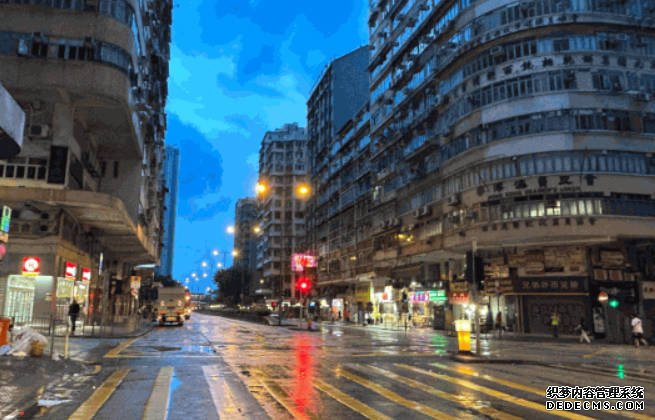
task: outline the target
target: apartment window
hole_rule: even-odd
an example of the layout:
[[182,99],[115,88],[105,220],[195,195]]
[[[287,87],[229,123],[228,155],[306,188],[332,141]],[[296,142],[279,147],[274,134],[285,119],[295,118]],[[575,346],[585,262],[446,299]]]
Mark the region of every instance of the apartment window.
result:
[[114,178],[118,178],[119,174],[119,161],[114,161],[113,164],[113,176]]

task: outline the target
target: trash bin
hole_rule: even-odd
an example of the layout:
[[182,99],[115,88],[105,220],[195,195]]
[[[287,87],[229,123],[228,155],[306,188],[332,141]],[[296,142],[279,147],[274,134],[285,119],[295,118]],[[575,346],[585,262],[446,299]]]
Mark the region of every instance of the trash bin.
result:
[[471,349],[471,320],[455,320],[455,329],[457,333],[458,343],[458,351],[461,353],[470,353]]
[[9,343],[9,331],[11,323],[11,319],[9,318],[0,317],[0,347]]

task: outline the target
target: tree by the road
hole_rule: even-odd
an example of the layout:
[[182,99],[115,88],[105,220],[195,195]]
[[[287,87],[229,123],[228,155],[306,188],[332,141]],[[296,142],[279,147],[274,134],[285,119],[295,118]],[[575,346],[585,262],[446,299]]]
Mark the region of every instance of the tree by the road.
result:
[[214,281],[217,285],[218,289],[218,298],[226,303],[237,304],[241,302],[243,296],[248,296],[248,286],[250,282],[250,274],[248,270],[238,266],[216,272],[214,276]]

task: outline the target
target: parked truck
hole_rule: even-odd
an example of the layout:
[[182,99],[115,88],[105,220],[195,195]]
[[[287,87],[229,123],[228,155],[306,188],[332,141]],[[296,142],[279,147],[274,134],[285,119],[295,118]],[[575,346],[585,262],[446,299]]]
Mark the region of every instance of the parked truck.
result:
[[182,287],[162,287],[158,289],[158,296],[157,319],[160,325],[164,325],[167,323],[175,323],[180,326],[182,326],[187,315],[187,299],[186,289]]

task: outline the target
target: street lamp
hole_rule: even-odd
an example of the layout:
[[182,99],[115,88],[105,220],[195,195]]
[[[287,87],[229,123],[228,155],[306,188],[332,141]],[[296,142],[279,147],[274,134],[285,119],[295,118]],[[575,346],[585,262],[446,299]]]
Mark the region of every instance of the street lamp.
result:
[[203,273],[202,276],[204,278],[208,277],[207,276],[207,273]]
[[255,191],[258,196],[262,196],[266,194],[268,190],[268,187],[265,182],[261,181],[258,181],[255,187]]
[[237,257],[239,255],[239,251],[236,249],[235,248],[232,252],[232,256],[235,257]]
[[214,256],[218,256],[219,255],[219,251],[215,249],[212,251],[212,255]]
[[255,225],[253,228],[253,233],[258,234],[260,234],[262,231],[261,227],[259,225]]
[[202,261],[201,265],[204,269],[205,268],[207,267],[207,263],[206,261]]
[[191,275],[191,277],[195,277],[193,278],[197,277],[197,273],[195,272],[194,271]]
[[232,225],[231,225],[226,228],[226,232],[229,234],[234,234],[235,232],[235,227]]
[[222,263],[220,262],[219,261],[216,265],[216,267],[220,269],[221,267],[222,269]]
[[301,199],[305,199],[309,197],[311,194],[311,188],[309,184],[303,182],[303,183],[298,184],[295,189],[296,196]]

